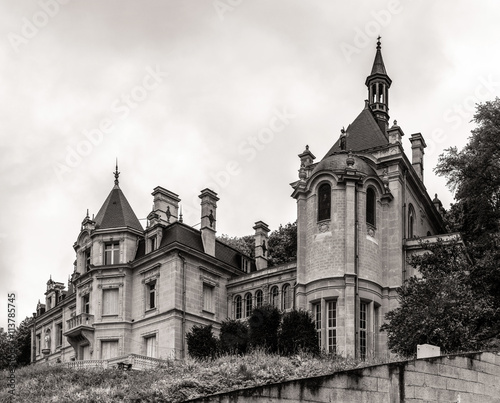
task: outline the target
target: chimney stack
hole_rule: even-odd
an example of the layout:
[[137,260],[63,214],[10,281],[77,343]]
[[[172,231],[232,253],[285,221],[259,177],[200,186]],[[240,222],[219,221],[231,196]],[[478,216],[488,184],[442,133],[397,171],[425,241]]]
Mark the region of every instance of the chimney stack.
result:
[[412,134],[410,139],[412,150],[412,165],[423,184],[424,160],[423,162],[424,150],[426,144],[423,137],[421,133]]
[[262,221],[257,221],[254,226],[255,234],[254,236],[255,240],[255,261],[257,270],[261,270],[268,267],[268,237],[269,229],[267,224]]
[[211,256],[215,256],[216,226],[216,203],[219,199],[214,191],[207,188],[203,190],[199,196],[201,200],[201,232],[204,251]]
[[157,223],[161,223],[167,225],[174,223],[178,220],[178,211],[180,199],[178,195],[162,187],[159,186],[154,189],[152,194],[154,198],[153,211],[148,215],[148,219],[151,226]]

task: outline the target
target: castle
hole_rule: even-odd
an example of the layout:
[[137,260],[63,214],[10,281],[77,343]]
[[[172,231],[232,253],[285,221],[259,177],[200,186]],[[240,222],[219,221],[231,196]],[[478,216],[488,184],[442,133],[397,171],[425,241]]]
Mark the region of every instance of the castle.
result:
[[95,217],[85,216],[75,244],[76,262],[66,290],[65,284],[48,280],[44,303],[37,304],[32,336],[32,361],[78,361],[119,359],[130,354],[147,358],[183,358],[187,355],[185,336],[193,325],[212,324],[216,330],[225,318],[246,319],[254,307],[269,303],[284,311],[299,308],[311,311],[316,324],[318,342],[324,351],[360,357],[387,353],[386,336],[379,329],[385,314],[397,306],[397,289],[415,270],[406,263],[407,254],[419,251],[418,236],[432,242],[445,232],[439,198],[430,199],[423,182],[425,140],[419,132],[410,136],[412,152],[411,162],[404,152],[401,143],[404,132],[396,123],[389,125],[389,90],[392,82],[385,69],[379,40],[371,73],[366,80],[368,98],[361,112],[319,162],[307,145],[300,155],[298,179],[291,184],[297,204],[297,261],[268,268],[268,226],[262,221],[255,222],[255,258],[249,257],[216,239],[218,194],[207,188],[200,192],[201,224],[199,231],[183,222],[179,209],[180,196],[160,186],[153,190],[153,209],[147,218],[147,227],[143,228],[119,186],[119,172],[116,168],[114,186]]

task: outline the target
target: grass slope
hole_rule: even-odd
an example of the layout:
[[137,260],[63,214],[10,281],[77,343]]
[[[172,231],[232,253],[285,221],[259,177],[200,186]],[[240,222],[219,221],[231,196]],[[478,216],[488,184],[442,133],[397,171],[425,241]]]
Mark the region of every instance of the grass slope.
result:
[[[22,368],[16,371],[16,396],[11,401],[5,381],[1,383],[0,402],[23,402],[38,403],[61,402],[180,402],[191,398],[248,387],[269,384],[294,379],[328,374],[338,371],[374,364],[374,362],[363,362],[350,359],[326,357],[317,358],[305,355],[289,358],[257,351],[245,356],[226,356],[210,361],[197,361],[189,359],[182,361],[169,361],[161,367],[148,371],[121,371],[114,369],[97,369],[79,370],[55,366],[40,365]],[[4,371],[2,379],[6,380],[8,373]]]

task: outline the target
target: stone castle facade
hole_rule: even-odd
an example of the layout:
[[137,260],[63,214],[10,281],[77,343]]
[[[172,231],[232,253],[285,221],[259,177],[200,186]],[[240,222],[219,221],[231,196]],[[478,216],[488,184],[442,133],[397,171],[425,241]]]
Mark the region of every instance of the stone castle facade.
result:
[[284,311],[299,308],[311,311],[316,323],[318,342],[325,351],[360,357],[387,353],[386,336],[378,330],[387,312],[397,307],[396,290],[414,271],[406,262],[407,254],[418,252],[417,236],[433,242],[445,229],[441,215],[442,206],[438,198],[430,199],[423,182],[425,140],[419,132],[410,136],[412,152],[411,161],[404,152],[401,143],[404,133],[397,123],[389,125],[389,89],[392,82],[387,74],[378,42],[372,71],[366,80],[368,98],[361,112],[319,162],[308,147],[301,153],[298,179],[291,184],[297,204],[297,261],[269,268],[267,245],[269,227],[262,221],[255,223],[255,259],[251,258],[216,239],[217,209],[218,194],[209,189],[201,190],[201,226],[199,230],[184,223],[179,213],[179,195],[161,187],[153,189],[153,211],[148,215],[146,229],[142,227],[119,185],[119,172],[116,168],[114,186],[95,218],[85,217],[75,245],[76,263],[67,286],[49,279],[44,303],[38,303],[32,337],[32,361],[107,360],[132,354],[155,358],[182,358],[186,356],[185,334],[193,325],[212,324],[216,330],[226,317],[244,320],[254,307],[269,303]]

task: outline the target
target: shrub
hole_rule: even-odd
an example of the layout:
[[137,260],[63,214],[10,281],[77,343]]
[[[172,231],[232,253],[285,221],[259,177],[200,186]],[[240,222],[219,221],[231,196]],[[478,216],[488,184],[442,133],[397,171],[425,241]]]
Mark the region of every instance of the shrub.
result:
[[195,325],[186,335],[187,344],[188,352],[190,356],[196,359],[201,359],[214,358],[217,350],[217,340],[214,336],[212,332],[212,325]]
[[222,322],[221,327],[219,341],[220,352],[224,354],[246,354],[248,343],[248,326],[246,323],[236,320],[228,319]]
[[280,354],[289,356],[296,354],[301,351],[317,355],[320,353],[314,321],[309,312],[301,310],[294,310],[284,314],[278,335],[278,345]]
[[249,327],[249,344],[253,347],[262,347],[273,353],[277,352],[278,348],[278,333],[281,317],[281,313],[277,308],[270,305],[266,305],[254,309],[248,321]]

